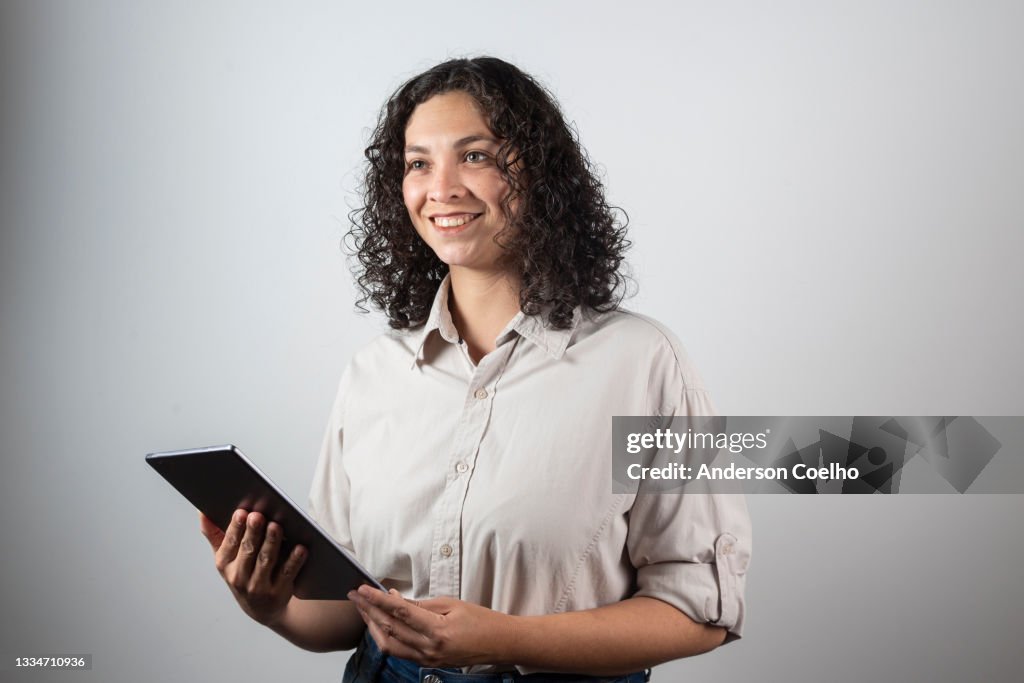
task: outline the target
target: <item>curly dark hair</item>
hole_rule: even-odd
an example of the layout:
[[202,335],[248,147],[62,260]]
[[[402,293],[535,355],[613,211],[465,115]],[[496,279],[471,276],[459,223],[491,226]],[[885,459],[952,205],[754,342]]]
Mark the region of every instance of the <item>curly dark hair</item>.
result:
[[[365,153],[367,164],[362,190],[363,207],[352,212],[349,234],[359,262],[354,271],[363,295],[357,305],[363,311],[368,300],[387,314],[392,329],[417,327],[426,321],[438,287],[449,269],[420,238],[411,222],[403,198],[405,130],[416,107],[435,95],[455,91],[465,92],[475,99],[495,136],[502,141],[495,162],[511,190],[502,205],[508,224],[495,238],[504,249],[507,265],[521,281],[520,308],[527,315],[546,313],[548,325],[561,329],[569,328],[576,305],[604,312],[619,306],[627,280],[620,270],[627,247],[625,212],[606,203],[603,188],[574,130],[567,124],[553,96],[530,76],[507,62],[490,56],[446,61],[407,81],[384,105]],[[509,209],[514,199],[518,210]]]

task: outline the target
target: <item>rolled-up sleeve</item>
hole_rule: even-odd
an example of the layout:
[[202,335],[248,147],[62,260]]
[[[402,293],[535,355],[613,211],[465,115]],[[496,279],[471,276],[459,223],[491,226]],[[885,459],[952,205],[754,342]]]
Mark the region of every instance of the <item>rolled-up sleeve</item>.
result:
[[[629,513],[627,550],[638,575],[635,595],[653,597],[675,606],[695,621],[723,627],[728,631],[726,643],[742,636],[745,613],[745,583],[752,547],[750,519],[743,494],[679,493],[644,493],[642,486]],[[684,416],[715,415],[714,407],[706,390],[689,386],[687,381],[700,382],[677,345],[676,357],[662,369],[652,409],[656,414]]]
[[631,561],[637,571],[637,595],[656,598],[677,607],[695,621],[725,627],[729,633],[727,641],[742,636],[745,609],[744,594],[746,573],[751,553],[751,535],[745,500],[741,494],[653,494],[639,494],[631,511],[628,547]]

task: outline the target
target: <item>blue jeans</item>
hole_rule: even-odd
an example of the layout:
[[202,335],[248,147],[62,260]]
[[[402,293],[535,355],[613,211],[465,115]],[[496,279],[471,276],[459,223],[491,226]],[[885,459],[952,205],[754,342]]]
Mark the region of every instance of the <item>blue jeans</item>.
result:
[[442,668],[422,667],[411,661],[383,655],[367,631],[348,663],[341,683],[451,683],[644,683],[650,679],[650,670],[617,677],[603,677],[569,674],[549,674],[543,673],[523,675],[516,672],[487,674],[463,674],[459,668]]

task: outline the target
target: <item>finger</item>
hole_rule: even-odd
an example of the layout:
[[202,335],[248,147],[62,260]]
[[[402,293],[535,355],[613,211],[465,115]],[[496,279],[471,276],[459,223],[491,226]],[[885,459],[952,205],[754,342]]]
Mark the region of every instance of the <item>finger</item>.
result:
[[[403,597],[394,589],[390,593],[385,593],[370,586],[365,585],[360,587],[359,594],[364,597],[372,604],[383,610],[396,619],[410,626],[417,632],[428,635],[432,635],[439,622],[439,615],[448,612],[452,603],[449,599],[441,598],[421,602],[409,600]],[[424,607],[427,602],[446,601],[444,613]]]
[[[387,654],[416,661],[422,661],[425,655],[421,650],[416,647],[416,638],[422,644],[424,639],[417,634],[409,634],[407,626],[393,623],[378,609],[369,605],[357,596],[353,601],[367,625],[367,629],[380,649]],[[407,639],[411,636],[414,641],[410,643]]]
[[223,541],[218,548],[215,555],[218,569],[223,573],[229,563],[233,561],[237,553],[239,544],[245,530],[245,522],[248,512],[242,508],[234,512],[225,534]]
[[282,566],[274,580],[277,586],[285,587],[290,595],[293,591],[293,585],[299,571],[305,562],[307,555],[306,548],[300,545],[294,547]]
[[[409,598],[404,598],[397,590],[392,588],[388,591],[389,595],[393,595],[403,599],[411,605],[418,607],[423,607],[424,603],[421,601]],[[437,611],[435,610],[429,610],[432,611]]]
[[214,552],[217,551],[224,539],[224,532],[208,517],[202,511],[198,511],[199,515],[201,532],[210,544]]
[[370,616],[364,607],[365,603],[355,596],[353,596],[350,590],[349,597],[350,601],[356,606],[357,611],[374,640],[379,647],[385,645],[389,637],[381,631],[378,625]]
[[438,622],[438,616],[419,607],[406,600],[397,593],[384,593],[367,585],[353,593],[358,605],[362,606],[372,620],[380,624],[386,633],[416,648],[429,641]]
[[276,522],[268,522],[266,532],[257,554],[250,582],[251,587],[268,590],[273,586],[273,571],[277,561],[282,539],[281,528]]
[[394,619],[389,615],[379,608],[374,606],[358,593],[354,591],[350,591],[347,596],[354,604],[368,626],[372,624],[388,637],[392,635],[394,631],[393,623]]
[[[368,616],[364,615],[364,620],[367,626],[367,630],[376,644],[378,649],[383,653],[388,655],[395,654],[394,650],[394,646],[399,646],[400,644],[396,642],[392,645],[391,637],[383,633],[376,622],[372,621]],[[411,659],[408,656],[402,658]]]
[[357,601],[356,599],[350,597],[350,599],[356,607],[357,611],[364,622],[368,627],[371,621],[362,606]]
[[245,530],[240,542],[235,560],[235,582],[236,587],[249,585],[254,568],[258,551],[263,542],[264,532],[264,520],[261,514],[257,512],[250,512],[246,518]]
[[437,615],[447,615],[458,602],[450,598],[433,598],[420,601],[411,601],[421,608]]

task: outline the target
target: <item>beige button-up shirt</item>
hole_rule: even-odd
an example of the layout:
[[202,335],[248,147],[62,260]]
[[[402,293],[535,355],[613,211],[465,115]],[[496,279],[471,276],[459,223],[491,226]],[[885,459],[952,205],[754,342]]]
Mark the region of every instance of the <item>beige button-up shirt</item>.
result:
[[570,330],[552,330],[537,317],[517,314],[497,339],[497,348],[474,365],[451,320],[446,279],[422,329],[384,334],[354,355],[343,375],[309,496],[311,513],[338,542],[352,551],[374,576],[411,599],[452,596],[510,614],[537,615],[594,608],[637,595],[654,597],[675,606],[694,620],[727,627],[731,639],[741,635],[744,617],[744,582],[752,544],[749,519],[742,495],[612,493],[612,415],[712,415],[713,406],[703,383],[675,337],[652,319],[621,310],[603,314],[576,314]]

